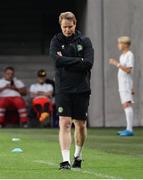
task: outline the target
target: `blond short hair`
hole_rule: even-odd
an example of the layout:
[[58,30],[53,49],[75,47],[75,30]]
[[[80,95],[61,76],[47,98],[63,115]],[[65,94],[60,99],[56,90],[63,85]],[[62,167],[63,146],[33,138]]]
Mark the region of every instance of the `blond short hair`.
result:
[[64,12],[60,14],[59,18],[59,22],[61,25],[62,20],[65,19],[70,20],[74,22],[75,25],[77,21],[77,20],[75,16],[72,12]]
[[118,38],[118,42],[121,43],[127,44],[129,47],[131,44],[131,40],[129,36],[122,36]]

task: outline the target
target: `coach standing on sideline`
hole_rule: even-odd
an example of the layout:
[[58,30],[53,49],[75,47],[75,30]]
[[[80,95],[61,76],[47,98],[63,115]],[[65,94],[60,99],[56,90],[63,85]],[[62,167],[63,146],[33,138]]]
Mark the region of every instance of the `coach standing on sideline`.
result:
[[86,137],[86,126],[87,114],[89,102],[90,92],[91,94],[90,85],[90,71],[92,67],[94,59],[94,51],[90,39],[86,37],[82,36],[80,32],[76,30],[76,19],[75,15],[71,12],[65,12],[60,14],[59,18],[59,22],[61,27],[62,33],[55,35],[51,41],[50,48],[50,55],[53,60],[55,64],[56,72],[56,103],[59,115],[59,124],[60,128],[59,135],[59,139],[63,161],[60,165],[60,169],[71,169],[70,158],[71,134],[71,126],[73,121],[75,127],[75,146],[74,161],[72,165],[73,168],[80,168],[82,160],[82,148],[84,144]]

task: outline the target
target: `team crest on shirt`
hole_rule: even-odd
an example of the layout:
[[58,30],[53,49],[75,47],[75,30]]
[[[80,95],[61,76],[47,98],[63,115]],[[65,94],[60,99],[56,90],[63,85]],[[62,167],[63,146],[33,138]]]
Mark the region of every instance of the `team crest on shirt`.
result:
[[77,45],[77,50],[80,51],[84,50],[83,49],[83,46],[80,44]]
[[59,113],[62,113],[64,109],[62,108],[64,107],[59,107],[58,110]]
[[65,47],[65,45],[60,46],[62,47],[63,50]]

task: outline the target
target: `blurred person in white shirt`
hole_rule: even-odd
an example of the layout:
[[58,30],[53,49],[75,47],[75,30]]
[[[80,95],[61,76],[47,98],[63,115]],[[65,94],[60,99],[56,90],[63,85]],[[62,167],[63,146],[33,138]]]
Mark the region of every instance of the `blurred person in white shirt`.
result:
[[131,44],[131,40],[130,37],[126,36],[122,36],[118,38],[118,48],[122,53],[120,56],[119,60],[112,58],[109,61],[110,64],[115,66],[118,70],[118,81],[119,93],[122,105],[125,113],[127,125],[126,123],[126,129],[118,132],[118,135],[123,136],[133,136],[134,134],[133,130],[134,112],[133,106],[134,102],[134,97],[133,99],[134,91],[133,79],[134,65],[135,61],[133,52],[130,49]]
[[37,83],[31,85],[30,88],[30,95],[32,99],[32,105],[33,109],[36,113],[37,117],[42,124],[50,115],[52,111],[52,104],[53,90],[53,86],[51,84],[47,84],[46,81],[47,74],[45,70],[42,69],[37,72]]
[[15,69],[12,67],[6,67],[4,70],[3,74],[3,78],[0,79],[0,123],[2,126],[5,125],[5,114],[6,110],[12,107],[13,107],[18,111],[20,120],[20,123],[22,127],[27,127],[28,119],[27,115],[26,104],[22,96],[24,96],[28,93],[27,92],[26,88],[23,82],[15,77]]

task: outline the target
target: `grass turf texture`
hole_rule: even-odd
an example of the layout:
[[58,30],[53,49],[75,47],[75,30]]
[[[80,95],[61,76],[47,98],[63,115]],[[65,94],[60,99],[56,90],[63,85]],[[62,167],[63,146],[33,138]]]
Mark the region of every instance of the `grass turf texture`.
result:
[[[74,178],[79,179],[88,178],[143,178],[143,129],[135,129],[136,136],[132,137],[122,137],[116,136],[117,129],[88,129],[88,137],[84,151],[84,157],[83,168],[80,170],[62,171],[58,170],[58,165],[61,159],[58,142],[58,130],[46,129],[0,129],[0,178],[41,178],[63,178],[67,179]],[[23,153],[12,153],[11,150],[16,147],[19,147],[23,149]],[[21,139],[19,142],[12,142],[12,138],[17,137]],[[73,153],[73,147],[72,149],[72,155]]]

